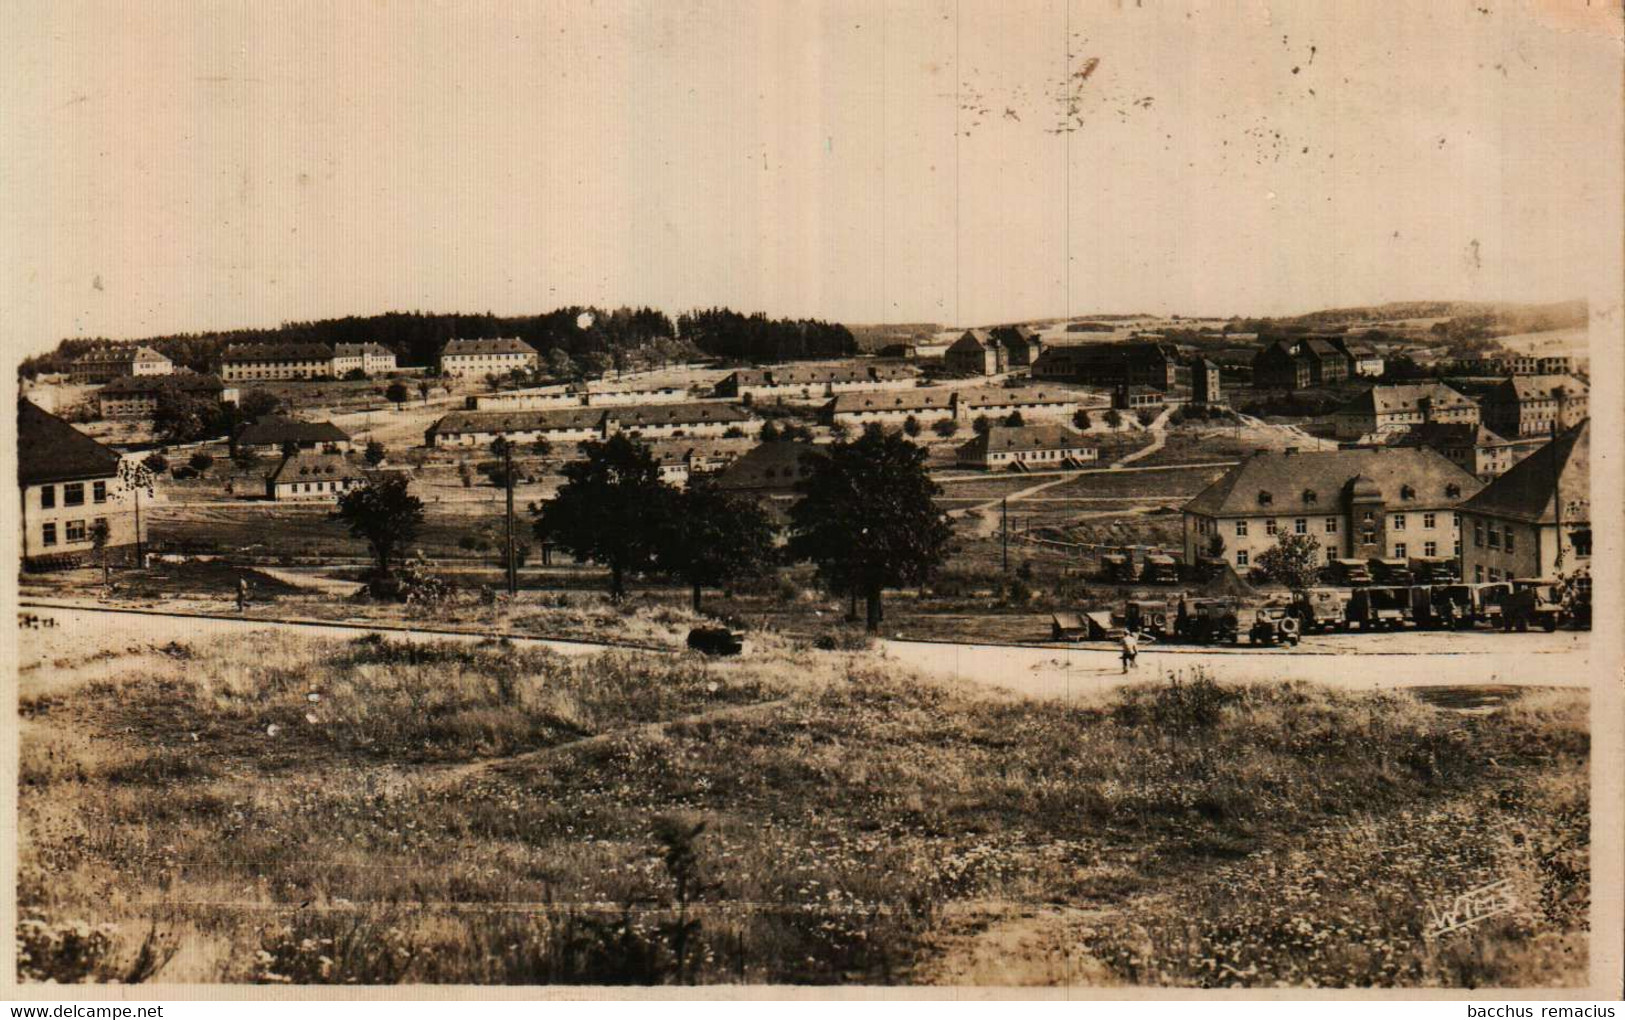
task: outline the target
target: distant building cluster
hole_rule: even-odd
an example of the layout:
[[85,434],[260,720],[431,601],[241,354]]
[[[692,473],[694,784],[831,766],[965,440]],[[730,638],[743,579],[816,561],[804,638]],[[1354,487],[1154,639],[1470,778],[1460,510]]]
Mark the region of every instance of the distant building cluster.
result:
[[104,418],[150,418],[156,414],[161,400],[167,395],[178,395],[220,403],[237,403],[238,388],[227,386],[215,375],[178,372],[174,374],[121,377],[110,381],[95,394],[98,413]]
[[1279,338],[1265,344],[1253,358],[1253,386],[1262,389],[1297,389],[1334,384],[1352,378],[1382,376],[1385,365],[1383,358],[1366,343],[1342,334],[1310,335]]
[[971,422],[982,415],[992,419],[1018,412],[1024,417],[1071,418],[1081,407],[1078,391],[1049,387],[998,388],[979,387],[961,390],[920,389],[894,393],[849,393],[836,396],[827,409],[831,422],[840,425],[862,427],[870,424],[901,425],[911,417],[923,426],[944,420]]
[[368,376],[395,371],[397,367],[395,353],[378,343],[340,344],[333,348],[316,343],[230,345],[219,354],[213,366],[216,375],[224,382],[268,382],[341,378],[357,370]]
[[485,446],[501,436],[518,443],[543,439],[553,442],[578,442],[604,439],[621,432],[635,438],[719,438],[733,431],[746,436],[760,431],[763,422],[739,407],[718,403],[692,402],[605,408],[568,408],[552,410],[505,412],[459,411],[445,415],[425,431],[425,446]]
[[126,344],[97,347],[79,356],[69,366],[69,376],[74,383],[99,384],[126,377],[142,378],[166,375],[174,373],[174,364],[170,359],[147,346]]
[[783,401],[820,401],[843,393],[911,389],[917,384],[917,372],[910,367],[898,365],[851,363],[831,366],[779,366],[763,369],[742,369],[731,373],[716,384],[713,392],[716,397],[751,402],[764,400]]

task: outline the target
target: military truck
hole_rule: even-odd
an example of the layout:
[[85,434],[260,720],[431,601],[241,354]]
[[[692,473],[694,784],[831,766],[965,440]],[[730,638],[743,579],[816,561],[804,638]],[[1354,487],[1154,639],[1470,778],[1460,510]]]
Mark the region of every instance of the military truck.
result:
[[1141,583],[1158,584],[1173,584],[1179,581],[1179,563],[1173,556],[1164,554],[1149,554],[1145,559],[1140,579]]
[[1195,598],[1187,597],[1179,600],[1175,625],[1175,635],[1183,640],[1201,644],[1211,644],[1227,641],[1239,644],[1239,621],[1241,609],[1239,599],[1231,597]]
[[1476,583],[1472,586],[1476,591],[1480,606],[1480,620],[1492,627],[1500,627],[1503,616],[1503,606],[1506,599],[1511,595],[1512,585],[1507,582],[1491,582],[1487,583]]
[[1427,585],[1441,585],[1459,582],[1460,578],[1456,559],[1449,557],[1439,557],[1412,557],[1409,562],[1413,583]]
[[1281,645],[1296,646],[1300,639],[1300,623],[1289,606],[1265,606],[1257,609],[1249,634],[1251,643],[1255,645]]
[[1387,586],[1410,586],[1413,582],[1413,577],[1407,560],[1400,558],[1374,558],[1368,561],[1372,584]]
[[1300,631],[1306,633],[1318,633],[1333,629],[1346,629],[1349,621],[1347,611],[1351,596],[1350,589],[1317,587],[1300,591],[1294,594],[1292,609],[1300,624]]
[[1548,632],[1555,631],[1559,625],[1568,622],[1569,614],[1559,582],[1555,579],[1543,578],[1515,578],[1511,583],[1512,590],[1501,601],[1501,614],[1500,625],[1503,630],[1526,632],[1532,624]]
[[1321,572],[1322,580],[1331,586],[1355,587],[1369,584],[1373,581],[1366,561],[1356,559],[1332,559]]
[[1119,583],[1132,584],[1135,580],[1135,573],[1132,557],[1123,553],[1110,553],[1102,556],[1101,561],[1102,575],[1105,580]]
[[1420,627],[1459,629],[1469,627],[1483,619],[1484,611],[1478,586],[1467,584],[1435,584],[1414,586],[1410,590],[1413,621]]
[[1374,585],[1355,589],[1352,593],[1347,612],[1351,624],[1359,627],[1363,631],[1400,629],[1411,616],[1411,597],[1408,589]]
[[1149,634],[1162,640],[1173,635],[1173,623],[1176,617],[1175,607],[1165,600],[1142,599],[1127,601],[1123,616],[1124,628],[1130,631]]

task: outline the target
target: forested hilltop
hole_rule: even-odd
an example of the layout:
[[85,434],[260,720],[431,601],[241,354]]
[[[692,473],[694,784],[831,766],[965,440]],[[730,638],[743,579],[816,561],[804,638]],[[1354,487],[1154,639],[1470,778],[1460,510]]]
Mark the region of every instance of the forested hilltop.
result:
[[675,323],[665,312],[651,308],[600,309],[587,306],[567,306],[544,314],[508,317],[485,314],[403,312],[289,323],[273,328],[175,335],[116,341],[105,338],[64,339],[53,352],[25,359],[18,368],[25,378],[63,369],[86,349],[114,342],[146,344],[185,368],[206,372],[217,353],[230,344],[267,343],[379,343],[395,351],[402,366],[433,365],[440,348],[449,340],[518,337],[545,356],[556,350],[594,371],[635,369],[705,355],[743,362],[769,362],[849,355],[858,349],[852,333],[842,325],[808,319],[771,319],[761,312],[748,315],[724,308],[697,310],[680,315]]

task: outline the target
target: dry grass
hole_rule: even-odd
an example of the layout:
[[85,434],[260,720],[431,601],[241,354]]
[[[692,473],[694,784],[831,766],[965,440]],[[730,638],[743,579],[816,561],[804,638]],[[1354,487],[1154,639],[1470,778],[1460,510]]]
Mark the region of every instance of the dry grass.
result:
[[[752,659],[732,663],[610,655],[575,660],[505,647],[299,641],[267,636],[142,657],[76,689],[23,690],[20,917],[51,930],[109,930],[104,965],[22,973],[103,979],[129,973],[149,937],[182,945],[161,980],[345,982],[904,982],[929,961],[949,910],[976,902],[1077,904],[1110,918],[1086,939],[1114,980],[1184,984],[1557,984],[1585,959],[1587,728],[1582,694],[1532,693],[1481,715],[1436,709],[1403,694],[1345,694],[1298,685],[1217,686],[1201,680],[1134,686],[1085,708],[1018,700],[910,678],[863,652],[823,653],[768,634]],[[1445,940],[1427,937],[1428,904],[1499,876],[1515,879],[1520,911]],[[699,877],[680,891],[658,819],[707,823],[693,847]]]

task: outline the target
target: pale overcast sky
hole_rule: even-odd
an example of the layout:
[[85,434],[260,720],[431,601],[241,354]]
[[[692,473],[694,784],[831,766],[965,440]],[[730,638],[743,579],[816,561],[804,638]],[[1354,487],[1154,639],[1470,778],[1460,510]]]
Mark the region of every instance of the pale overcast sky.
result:
[[540,4],[187,2],[139,4],[55,2],[11,6],[2,42],[5,86],[6,342],[32,351],[74,335],[142,336],[400,309],[532,313],[571,303],[648,303],[672,312],[709,304],[854,322],[915,321],[973,324],[1104,311],[1266,314],[1407,298],[1554,300],[1619,289],[1620,44],[1607,15],[1587,17],[1583,0],[1384,3],[1026,3],[941,0],[814,4],[688,2]]

